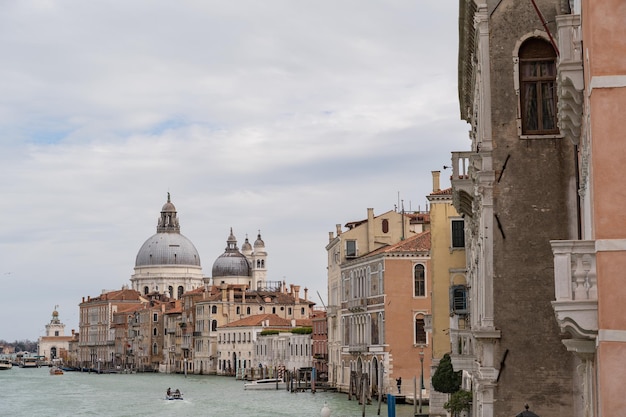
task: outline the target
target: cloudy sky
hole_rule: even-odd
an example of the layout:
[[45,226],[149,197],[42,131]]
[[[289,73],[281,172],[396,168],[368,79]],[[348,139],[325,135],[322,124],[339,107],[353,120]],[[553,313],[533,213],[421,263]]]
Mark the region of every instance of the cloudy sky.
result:
[[[56,304],[68,332],[78,326],[78,305],[84,297],[129,284],[137,252],[145,240],[156,232],[157,219],[170,191],[180,219],[181,230],[198,248],[205,276],[210,276],[213,262],[224,251],[231,226],[240,244],[261,231],[268,253],[268,279],[306,286],[314,302],[326,301],[326,243],[336,224],[365,218],[368,206],[378,214],[394,209],[401,200],[407,210],[425,209],[432,186],[431,172],[450,164],[450,151],[469,150],[468,126],[459,119],[456,74],[458,2],[401,0],[241,0],[219,1],[195,0],[166,1],[0,0],[0,181],[2,226],[0,230],[0,340],[35,340],[43,334]],[[442,187],[450,186],[444,171]]]

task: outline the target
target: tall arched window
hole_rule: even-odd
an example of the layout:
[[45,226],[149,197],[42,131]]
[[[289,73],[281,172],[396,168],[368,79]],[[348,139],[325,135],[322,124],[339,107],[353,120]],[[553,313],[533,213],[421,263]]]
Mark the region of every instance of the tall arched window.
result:
[[145,296],[146,295],[149,293],[149,287],[147,286],[145,286],[143,290]]
[[425,269],[423,265],[417,264],[414,268],[414,297],[424,297],[426,292],[425,285]]
[[521,128],[523,135],[537,135],[558,134],[559,130],[557,125],[556,58],[555,50],[549,42],[539,37],[530,37],[520,46],[518,54],[519,60],[519,80],[520,94]]
[[178,297],[177,297],[178,299],[182,298],[182,297],[184,290],[183,286],[179,286],[178,289]]

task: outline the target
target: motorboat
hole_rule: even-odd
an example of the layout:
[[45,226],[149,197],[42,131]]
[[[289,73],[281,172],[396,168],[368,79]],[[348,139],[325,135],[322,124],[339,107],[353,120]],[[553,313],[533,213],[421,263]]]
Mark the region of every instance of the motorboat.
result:
[[286,389],[286,382],[281,378],[269,378],[265,379],[261,379],[248,382],[244,384],[244,390],[273,390]]
[[58,367],[54,366],[50,368],[50,375],[63,375],[64,373],[62,369]]
[[0,359],[0,370],[8,370],[12,368],[12,362],[8,359]]
[[183,400],[183,398],[182,394],[179,389],[174,390],[168,389],[166,393],[166,400]]

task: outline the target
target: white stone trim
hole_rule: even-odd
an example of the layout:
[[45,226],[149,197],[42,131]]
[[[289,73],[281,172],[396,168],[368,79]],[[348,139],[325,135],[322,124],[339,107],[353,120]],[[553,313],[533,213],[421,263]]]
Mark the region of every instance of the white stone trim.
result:
[[626,239],[600,239],[596,241],[596,252],[624,251],[626,251]]
[[590,86],[591,90],[601,88],[621,88],[626,87],[626,75],[608,75],[606,76],[593,76],[591,79]]
[[626,342],[626,330],[614,330],[600,329],[598,332],[598,342]]

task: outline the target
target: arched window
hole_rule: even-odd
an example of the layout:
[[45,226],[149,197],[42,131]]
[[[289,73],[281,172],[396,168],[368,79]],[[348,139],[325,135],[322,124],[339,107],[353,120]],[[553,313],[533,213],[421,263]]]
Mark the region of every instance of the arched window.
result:
[[152,347],[152,353],[153,355],[157,355],[158,353],[158,344],[156,343],[154,343]]
[[240,306],[237,306],[236,309],[236,314],[241,314],[241,310]]
[[417,264],[414,268],[414,297],[424,297],[426,293],[425,284],[425,269],[423,265]]
[[145,296],[146,295],[149,293],[149,287],[147,286],[145,286],[143,290]]
[[173,297],[174,293],[174,290],[172,286],[168,286],[168,289],[169,297]]
[[156,327],[154,327],[153,330],[153,336],[157,336],[158,335],[158,331]]
[[549,42],[539,37],[530,37],[521,44],[518,51],[519,65],[519,82],[521,129],[521,135],[543,135],[558,134],[559,130],[557,125],[556,56],[555,50]]
[[179,286],[178,289],[178,297],[177,297],[178,299],[182,298],[182,297],[184,290],[183,286]]
[[388,219],[383,219],[382,222],[382,232],[384,233],[388,233],[389,231],[389,223]]
[[211,325],[211,330],[213,331],[217,331],[217,320],[212,320]]
[[217,314],[217,306],[213,305],[211,308],[211,313],[213,314]]
[[251,313],[251,309],[248,305],[248,307],[246,307],[246,314],[250,315],[249,314]]

